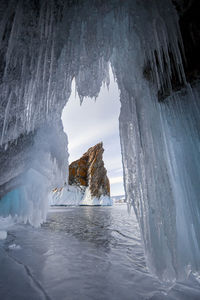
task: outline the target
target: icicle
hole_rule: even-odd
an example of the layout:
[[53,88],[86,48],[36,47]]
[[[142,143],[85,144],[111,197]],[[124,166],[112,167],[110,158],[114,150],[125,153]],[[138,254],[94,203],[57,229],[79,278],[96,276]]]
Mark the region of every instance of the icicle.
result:
[[4,137],[6,132],[6,129],[8,124],[9,112],[11,104],[12,93],[10,93],[8,99],[8,100],[5,111],[4,118],[2,133],[1,138],[1,143],[0,145],[2,146],[4,141]]

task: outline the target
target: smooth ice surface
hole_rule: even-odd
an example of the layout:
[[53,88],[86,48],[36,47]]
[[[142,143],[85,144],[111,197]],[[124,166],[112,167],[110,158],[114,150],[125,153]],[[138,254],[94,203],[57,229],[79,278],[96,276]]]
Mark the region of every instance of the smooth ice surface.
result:
[[[120,117],[120,131],[125,183],[125,190],[128,201],[133,204],[141,231],[148,265],[152,272],[166,281],[187,277],[190,271],[198,272],[200,259],[199,217],[200,211],[198,198],[200,184],[199,167],[199,94],[197,89],[191,90],[185,79],[181,54],[184,54],[176,12],[170,0],[86,1],[82,2],[60,1],[28,1],[2,0],[0,4],[0,41],[1,59],[0,82],[0,160],[1,170],[0,177],[1,215],[17,217],[24,222],[39,226],[46,218],[48,194],[55,186],[59,188],[67,181],[67,139],[61,124],[61,112],[71,93],[71,81],[75,78],[77,92],[82,102],[85,97],[98,97],[102,83],[109,85],[109,62],[120,91],[121,110]],[[185,85],[185,95],[172,93],[172,80],[174,76],[181,85]],[[158,95],[166,91],[173,96],[162,103],[158,103]],[[183,253],[183,243],[186,249]],[[82,127],[83,134],[87,134]]]
[[[137,222],[132,210],[128,216],[126,205],[118,205],[111,207],[91,207],[87,206],[50,209],[47,221],[40,229],[35,229],[29,226],[17,225],[9,230],[7,241],[0,241],[0,264],[1,268],[0,275],[0,299],[6,300],[15,299],[25,300],[29,299],[34,300],[46,299],[57,300],[75,300],[79,299],[86,300],[90,299],[95,300],[144,300],[148,299],[157,300],[198,300],[200,296],[200,289],[199,282],[192,276],[186,281],[177,283],[173,285],[164,285],[152,276],[147,269],[144,252]],[[19,245],[21,249],[10,247],[14,244]]]

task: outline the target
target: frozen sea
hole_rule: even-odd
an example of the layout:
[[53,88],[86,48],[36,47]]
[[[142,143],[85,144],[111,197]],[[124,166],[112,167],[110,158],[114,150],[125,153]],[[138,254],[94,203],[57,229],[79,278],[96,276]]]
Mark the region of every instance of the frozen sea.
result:
[[126,204],[122,204],[111,207],[66,207],[52,208],[48,215],[47,221],[41,228],[36,229],[26,225],[16,225],[9,229],[7,239],[0,242],[0,300],[38,300],[43,299],[66,300],[124,300],[155,299],[174,299],[187,300],[200,299],[200,284],[192,275],[185,283],[177,283],[173,286],[169,287],[151,276],[146,268],[143,249],[137,222],[133,211],[128,213]]

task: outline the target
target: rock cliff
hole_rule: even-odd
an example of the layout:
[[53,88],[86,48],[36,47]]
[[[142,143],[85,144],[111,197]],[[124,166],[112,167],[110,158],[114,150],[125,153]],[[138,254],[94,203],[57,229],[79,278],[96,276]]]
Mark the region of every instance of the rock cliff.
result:
[[52,191],[49,196],[49,201],[50,205],[56,206],[65,205],[63,206],[71,205],[75,205],[110,206],[113,202],[110,196],[110,185],[109,180],[107,176],[107,172],[103,160],[103,143],[98,143],[98,144],[88,149],[88,151],[79,159],[71,163],[69,167],[69,184],[60,189],[57,188]]
[[107,172],[103,160],[103,153],[104,151],[102,142],[88,149],[88,151],[79,159],[71,163],[69,167],[69,184],[71,185],[84,186],[89,188],[92,197],[96,197],[98,198],[103,195],[107,195],[110,196],[110,185],[109,180],[107,176]]

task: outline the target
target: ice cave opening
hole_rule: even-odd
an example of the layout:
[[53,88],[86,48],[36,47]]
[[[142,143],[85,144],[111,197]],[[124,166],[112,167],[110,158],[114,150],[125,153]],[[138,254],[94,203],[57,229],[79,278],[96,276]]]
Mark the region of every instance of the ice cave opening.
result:
[[11,1],[3,0],[0,4],[0,39],[1,43],[0,78],[0,126],[1,130],[0,147],[0,213],[2,217],[12,216],[17,219],[38,226],[45,220],[48,204],[46,200],[49,191],[56,186],[61,188],[66,181],[68,165],[67,140],[61,120],[61,114],[71,93],[71,81],[75,78],[77,92],[82,101],[86,97],[97,97],[103,82],[108,82],[110,62],[120,93],[121,110],[119,120],[119,130],[123,165],[124,185],[128,202],[133,205],[139,224],[143,239],[147,263],[151,272],[164,280],[182,279],[200,270],[200,207],[199,200],[200,188],[199,113],[200,115],[198,64],[199,54],[192,59],[193,53],[199,53],[199,33],[193,6],[193,20],[183,14],[191,13],[192,1],[185,8],[185,1],[156,0],[148,1],[127,0],[95,1]]
[[110,68],[109,75],[110,73],[110,79],[109,86],[103,85],[99,93],[98,97],[93,99],[86,97],[81,105],[76,91],[75,80],[72,81],[72,91],[69,99],[63,110],[62,115],[63,128],[68,137],[69,164],[82,156],[86,151],[86,150],[102,141],[103,143],[104,151],[103,158],[111,186],[111,196],[124,195],[122,162],[119,133],[120,96],[117,84],[114,80],[114,77]]
[[[76,83],[74,78],[72,82],[71,94],[67,103],[62,112],[62,120],[64,131],[68,138],[69,168],[69,174],[68,185],[64,185],[62,189],[54,189],[49,197],[50,206],[56,206],[61,205],[65,206],[76,205],[104,205],[102,206],[112,205],[114,201],[125,202],[124,184],[123,177],[122,161],[119,132],[120,96],[119,91],[110,66],[109,67],[109,82],[103,84],[97,97],[93,98],[86,97],[81,101],[76,90]],[[95,181],[98,186],[94,192],[93,196],[90,194],[94,188],[92,188]],[[90,157],[84,159],[83,156],[91,148]],[[108,186],[104,183],[108,180]],[[92,173],[93,178],[89,179]],[[97,146],[102,142],[102,146]]]

